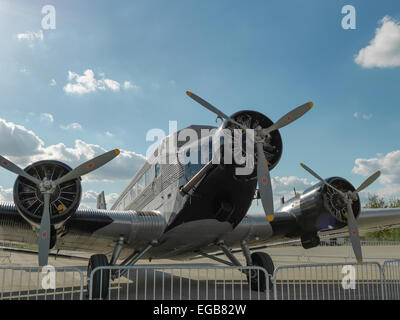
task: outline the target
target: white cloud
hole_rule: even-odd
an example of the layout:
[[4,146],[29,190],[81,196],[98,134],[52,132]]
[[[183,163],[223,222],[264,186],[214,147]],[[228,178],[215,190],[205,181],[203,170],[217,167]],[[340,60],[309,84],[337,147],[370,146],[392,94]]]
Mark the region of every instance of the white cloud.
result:
[[108,137],[112,137],[113,135],[111,132],[107,131],[106,130],[106,134]]
[[369,45],[359,51],[359,52],[355,58],[355,62],[365,68],[379,67],[380,68],[400,66],[400,23],[389,16],[385,16],[380,22],[381,26],[376,29],[375,37],[371,40]]
[[13,188],[5,189],[1,186],[0,187],[0,201],[13,201]]
[[[312,186],[317,183],[314,181],[310,181],[305,178],[301,178],[294,176],[282,177],[276,176],[271,179],[272,184],[274,205],[275,211],[281,207],[281,202],[280,200],[282,196],[287,200],[294,197],[294,187],[297,193],[302,193],[306,189]],[[252,205],[249,211],[256,213],[263,213],[262,203],[259,199],[258,201],[253,201]]]
[[139,89],[139,86],[135,85],[134,85],[129,81],[125,81],[124,84],[124,89]]
[[364,114],[357,112],[356,111],[353,115],[354,118],[360,119],[360,118],[364,120],[369,120],[371,119],[373,115],[371,114]]
[[104,79],[104,82],[107,86],[108,87],[113,91],[119,91],[120,89],[120,85],[117,81],[109,79]]
[[63,88],[66,93],[75,94],[86,94],[98,91],[98,90],[103,91],[110,90],[115,92],[120,90],[120,83],[114,80],[110,79],[106,79],[104,73],[100,74],[101,79],[96,79],[94,72],[90,68],[84,71],[83,75],[80,75],[74,72],[70,71],[68,73],[68,79],[70,82]]
[[375,158],[364,159],[360,158],[355,160],[355,165],[352,170],[352,172],[366,177],[369,176],[378,170],[381,170],[381,175],[379,179],[380,184],[384,187],[376,190],[376,193],[381,196],[387,197],[395,196],[400,197],[400,150],[396,150],[388,153],[385,155],[379,155]]
[[374,158],[366,159],[359,158],[355,160],[355,165],[351,172],[365,176],[368,176],[377,171],[377,170],[381,170],[382,174],[381,173],[380,181],[384,184],[400,184],[400,150],[396,150],[388,153],[383,156]]
[[19,157],[24,156],[30,156],[35,155],[41,153],[42,147],[44,143],[33,131],[28,130],[24,127],[7,121],[3,119],[0,119],[0,146],[1,154],[4,155]]
[[315,184],[317,182],[310,181],[305,178],[300,178],[295,176],[283,177],[276,176],[271,179],[272,184],[273,192],[275,198],[279,200],[283,195],[286,198],[294,196],[294,187],[298,193],[302,192],[309,187]]
[[50,86],[56,86],[56,84],[57,84],[55,79],[51,79],[50,84]]
[[[97,197],[100,192],[97,192],[93,190],[89,190],[85,192],[83,192],[82,198],[82,202],[81,202],[84,206],[86,208],[96,208],[97,202]],[[111,207],[115,201],[115,200],[120,196],[116,193],[105,194],[106,205],[107,203],[107,208],[111,208]]]
[[60,125],[60,128],[64,130],[80,130],[82,129],[82,125],[76,122],[71,123],[66,125]]
[[52,123],[54,122],[54,118],[52,114],[48,113],[42,113],[40,116],[40,120],[43,121]]
[[78,210],[84,209],[88,210],[93,209],[94,206],[91,206],[85,203],[82,203],[82,201],[79,205],[78,209],[80,209]]
[[[22,126],[0,119],[0,146],[1,154],[22,167],[24,167],[33,162],[48,159],[58,160],[64,162],[73,168],[86,161],[109,150],[107,150],[98,145],[87,143],[81,140],[76,140],[74,147],[68,147],[63,143],[54,144],[46,147],[43,141],[33,132]],[[103,167],[83,177],[87,181],[129,181],[143,163],[145,159],[145,157],[132,151],[121,150],[120,155],[108,163]]]
[[108,207],[111,208],[111,207],[117,199],[119,196],[119,194],[115,193],[109,193],[111,194],[106,194],[105,197],[106,202]]

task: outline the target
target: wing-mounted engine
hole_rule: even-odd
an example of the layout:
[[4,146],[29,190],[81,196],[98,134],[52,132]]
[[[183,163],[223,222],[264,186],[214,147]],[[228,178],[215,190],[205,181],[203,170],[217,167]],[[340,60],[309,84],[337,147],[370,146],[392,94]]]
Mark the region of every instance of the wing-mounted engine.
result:
[[37,162],[29,166],[24,170],[4,157],[0,156],[0,166],[18,175],[17,179],[14,186],[14,200],[19,213],[30,223],[39,229],[38,238],[38,244],[39,266],[47,265],[49,249],[56,243],[56,229],[69,219],[78,207],[81,196],[81,190],[80,177],[93,171],[99,168],[119,155],[120,151],[118,149],[114,149],[85,162],[71,171],[71,168],[61,162],[48,160]]
[[[320,182],[305,191],[296,199],[287,203],[282,211],[294,212],[301,227],[305,232],[310,233],[321,231],[335,230],[343,228],[347,225],[347,204],[334,189]],[[336,177],[325,179],[328,183],[344,193],[356,191],[354,186],[344,178]],[[357,195],[357,199],[351,203],[355,218],[359,217],[361,205]]]
[[359,215],[361,211],[360,199],[358,193],[363,190],[375,181],[380,176],[381,172],[377,171],[369,177],[356,189],[351,183],[344,179],[336,177],[327,179],[322,178],[310,168],[303,164],[300,164],[303,168],[320,181],[319,183],[308,190],[304,191],[300,198],[293,203],[293,207],[298,203],[300,208],[292,208],[287,208],[296,214],[300,227],[303,229],[302,238],[303,247],[312,247],[319,244],[319,239],[316,233],[319,231],[333,230],[348,226],[349,234],[355,256],[358,262],[362,261],[362,251],[356,219]]
[[[77,178],[64,182],[56,186],[54,191],[50,196],[50,222],[57,231],[74,213],[78,207],[81,199],[81,178]],[[18,176],[14,185],[14,202],[19,213],[32,225],[39,228],[42,217],[44,204],[44,196],[39,186],[22,176]],[[57,180],[73,170],[69,166],[61,162],[53,160],[43,160],[30,165],[23,170],[30,175],[42,181],[46,178],[49,181]]]
[[[334,217],[336,221],[336,227],[342,227],[347,225],[347,221],[348,213],[347,204],[336,190],[329,186],[324,185],[322,195],[323,193],[324,207],[329,211],[330,215]],[[327,182],[334,187],[344,193],[350,192],[354,192],[356,190],[354,186],[344,178],[334,177],[327,179]],[[357,193],[352,203],[352,207],[355,218],[357,219],[361,211],[361,207],[360,200]],[[324,226],[320,225],[322,230],[326,227],[329,229],[329,226]]]

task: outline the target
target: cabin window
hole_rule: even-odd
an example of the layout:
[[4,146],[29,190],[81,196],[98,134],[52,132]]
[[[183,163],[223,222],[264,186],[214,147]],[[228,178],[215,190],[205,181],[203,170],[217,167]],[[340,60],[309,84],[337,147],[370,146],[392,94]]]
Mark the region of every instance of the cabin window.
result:
[[159,163],[156,163],[155,166],[155,178],[159,177],[161,173],[161,167]]
[[136,185],[134,185],[130,191],[130,197],[132,201],[136,198]]
[[149,168],[145,173],[145,186],[148,186],[150,184],[151,180],[151,171]]
[[143,174],[138,181],[137,184],[137,193],[138,195],[142,193],[141,192],[144,190],[145,184],[145,178]]

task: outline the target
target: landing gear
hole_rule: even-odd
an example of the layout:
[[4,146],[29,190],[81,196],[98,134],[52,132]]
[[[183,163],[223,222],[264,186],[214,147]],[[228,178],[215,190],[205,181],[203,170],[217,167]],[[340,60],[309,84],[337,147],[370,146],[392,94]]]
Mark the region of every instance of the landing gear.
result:
[[274,266],[273,262],[271,258],[267,253],[263,252],[256,252],[251,255],[252,265],[260,267],[264,269],[267,272],[265,273],[257,270],[252,270],[248,276],[248,281],[250,285],[253,290],[262,291],[266,291],[267,283],[266,274],[269,276],[268,282],[269,284],[269,289],[272,289],[272,283],[271,278],[273,274],[274,270]]
[[[272,281],[270,281],[275,269],[273,262],[271,258],[267,253],[263,252],[256,252],[251,254],[246,241],[242,241],[241,245],[244,256],[246,260],[247,266],[255,266],[263,268],[267,272],[263,272],[259,270],[251,270],[251,272],[248,270],[243,270],[247,277],[251,289],[258,291],[267,291],[267,276],[269,277],[268,282],[269,285],[268,290],[272,289],[273,286]],[[222,263],[232,266],[242,266],[238,259],[235,257],[223,241],[220,241],[216,243],[219,247],[225,254],[231,262],[226,261],[215,256],[210,255],[200,251],[197,252],[203,256]]]
[[[93,278],[92,287],[92,299],[105,299],[108,293],[109,285],[109,274],[108,270],[100,270],[94,274]],[[87,271],[87,279],[88,277],[87,286],[88,292],[90,292],[90,284],[89,280],[92,272],[95,268],[104,266],[108,266],[108,261],[107,256],[101,254],[97,254],[90,257]]]

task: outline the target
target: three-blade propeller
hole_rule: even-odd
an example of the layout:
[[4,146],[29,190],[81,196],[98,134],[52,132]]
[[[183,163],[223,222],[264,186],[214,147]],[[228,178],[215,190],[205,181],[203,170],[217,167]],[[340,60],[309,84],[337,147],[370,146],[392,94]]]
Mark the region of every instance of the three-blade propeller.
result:
[[[264,150],[264,143],[267,137],[270,133],[283,127],[293,122],[302,116],[313,107],[313,103],[311,101],[296,108],[288,113],[268,128],[263,128],[259,127],[255,128],[255,140],[257,156],[257,177],[261,200],[263,208],[268,220],[272,221],[274,217],[274,212],[272,188],[268,164],[269,164],[265,157]],[[236,121],[208,102],[191,92],[187,91],[187,95],[210,111],[216,114],[220,118],[230,122],[238,126],[244,130],[254,128],[249,128],[245,125]]]
[[4,157],[0,156],[0,165],[4,168],[14,173],[23,177],[36,184],[43,195],[43,211],[40,224],[38,246],[39,266],[47,266],[50,242],[51,222],[50,210],[51,204],[50,202],[52,193],[55,191],[57,186],[65,182],[76,179],[97,169],[104,165],[119,155],[120,151],[118,149],[114,149],[90,160],[80,165],[62,177],[55,181],[50,180],[45,177],[41,180],[32,176],[22,169]]
[[355,216],[352,207],[353,201],[357,201],[358,197],[358,192],[362,191],[376,180],[380,175],[382,171],[377,171],[369,177],[354,191],[350,191],[344,192],[333,186],[323,179],[316,173],[311,169],[301,162],[301,166],[312,175],[323,183],[337,192],[342,198],[346,204],[347,209],[347,213],[345,216],[347,219],[347,223],[349,231],[349,234],[354,253],[357,261],[362,263],[362,253],[360,241],[358,228]]

